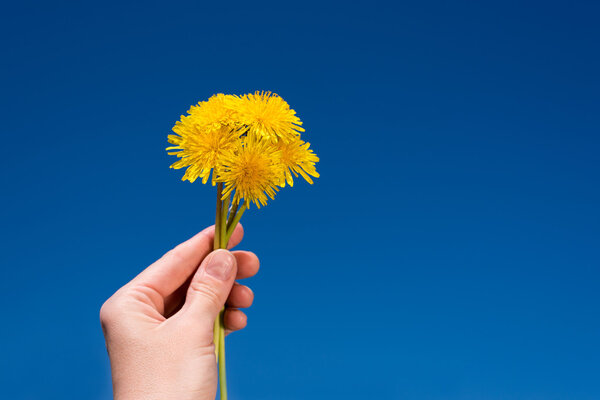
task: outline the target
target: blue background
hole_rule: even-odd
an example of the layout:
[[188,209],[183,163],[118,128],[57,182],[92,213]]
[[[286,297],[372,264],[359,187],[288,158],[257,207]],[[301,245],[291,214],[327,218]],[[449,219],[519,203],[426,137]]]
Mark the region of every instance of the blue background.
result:
[[254,250],[262,259],[261,273],[248,282],[257,295],[246,330],[228,338],[229,385],[232,399],[600,399],[599,291],[600,267],[600,151],[599,6],[597,2],[322,2],[168,2],[22,2],[5,3],[0,17],[2,158],[0,223],[2,231],[0,294],[2,303],[0,390],[9,399],[108,399],[111,395],[109,367],[98,319],[99,307],[114,291],[169,249],[213,222],[213,188],[179,181],[183,172],[169,169],[166,137],[175,121],[193,104],[217,92],[236,93],[270,90],[283,96],[303,119],[307,137],[321,158],[321,177],[313,186],[300,182],[259,212],[254,209],[243,218],[247,234],[241,248]]

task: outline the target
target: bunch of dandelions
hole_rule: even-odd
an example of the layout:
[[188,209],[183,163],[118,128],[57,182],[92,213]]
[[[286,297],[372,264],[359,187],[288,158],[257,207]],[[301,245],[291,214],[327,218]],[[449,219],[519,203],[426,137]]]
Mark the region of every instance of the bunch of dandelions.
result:
[[[214,248],[226,248],[230,237],[243,214],[253,202],[259,208],[267,203],[268,198],[273,199],[278,190],[288,185],[293,186],[293,178],[300,176],[312,185],[312,177],[320,177],[314,166],[319,160],[308,143],[301,139],[302,123],[296,114],[282,98],[275,94],[259,91],[241,96],[218,94],[205,101],[191,107],[172,128],[176,135],[169,135],[168,140],[173,146],[167,148],[168,153],[179,158],[171,167],[176,169],[187,168],[181,180],[193,182],[200,178],[204,184],[210,180],[217,190],[217,199]],[[215,350],[219,367],[219,376],[221,399],[226,399],[224,324],[222,311],[215,323]]]

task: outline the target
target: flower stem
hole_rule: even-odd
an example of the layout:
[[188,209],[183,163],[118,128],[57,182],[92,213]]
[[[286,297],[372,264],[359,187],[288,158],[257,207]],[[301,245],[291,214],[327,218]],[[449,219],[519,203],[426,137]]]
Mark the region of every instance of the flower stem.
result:
[[229,229],[238,211],[239,207],[239,201],[233,201],[232,204],[229,214],[226,231],[229,231]]
[[[225,338],[224,317],[225,307],[220,312],[214,324],[213,335],[213,340],[215,348],[215,353],[218,364],[219,374],[220,400],[227,400],[226,376],[225,363]],[[229,202],[229,195],[224,201],[222,200],[223,184],[218,182],[217,187],[216,216],[215,221],[214,244],[213,249],[226,248],[228,239],[226,232],[227,210]]]
[[216,213],[215,223],[214,240],[213,250],[220,248],[220,237],[221,229],[220,229],[223,211],[222,206],[222,198],[221,200],[222,194],[223,184],[218,182],[217,187]]
[[[218,183],[217,186],[216,214],[215,221],[214,242],[213,247],[214,251],[220,247],[220,228],[222,209],[222,183]],[[213,335],[213,340],[215,348],[215,355],[218,363],[219,352],[220,346],[220,324],[218,319],[214,322]]]
[[227,249],[228,239],[230,239],[226,236],[227,220],[227,214],[229,206],[230,197],[228,196],[223,200],[221,212],[220,231],[220,248]]
[[223,308],[219,315],[220,328],[221,327],[219,334],[219,353],[218,358],[219,376],[220,398],[222,400],[227,400],[227,389],[226,376],[225,353],[225,339],[224,318],[225,308]]
[[230,216],[230,218],[225,235],[226,236],[226,240],[228,241],[240,220],[244,212],[247,208],[247,203],[245,202],[242,206],[237,212],[234,216],[232,220]]

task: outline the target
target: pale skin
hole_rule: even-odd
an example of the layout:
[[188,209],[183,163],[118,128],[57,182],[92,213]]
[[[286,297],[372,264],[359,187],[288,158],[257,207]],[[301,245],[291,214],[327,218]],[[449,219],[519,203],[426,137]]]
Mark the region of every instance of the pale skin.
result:
[[[227,306],[224,319],[227,333],[242,329],[247,325],[247,317],[239,308],[249,307],[253,301],[253,292],[246,286],[239,284],[235,280],[254,276],[259,268],[259,260],[253,253],[245,251],[212,250],[213,246],[214,227],[210,227],[171,250],[111,296],[101,308],[100,317],[111,365],[114,399],[119,400],[186,399],[201,400],[214,400],[217,389],[218,374],[213,341],[213,324],[223,306]],[[238,244],[243,236],[243,228],[238,224],[229,243],[230,248]]]

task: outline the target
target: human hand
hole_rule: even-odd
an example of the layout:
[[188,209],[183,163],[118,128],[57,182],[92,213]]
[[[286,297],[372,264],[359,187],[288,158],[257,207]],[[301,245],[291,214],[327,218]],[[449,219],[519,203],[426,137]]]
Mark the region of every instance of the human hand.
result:
[[[216,395],[218,374],[213,341],[213,324],[224,304],[227,304],[224,320],[227,333],[244,328],[247,322],[246,315],[236,308],[250,307],[253,300],[253,293],[248,287],[238,284],[233,280],[250,277],[258,273],[259,259],[252,252],[219,250],[212,252],[214,227],[210,227],[170,251],[110,297],[101,308],[100,317],[111,365],[114,396],[116,400],[160,399],[195,400],[214,399]],[[230,240],[230,247],[237,245],[243,237],[243,228],[238,225]]]

